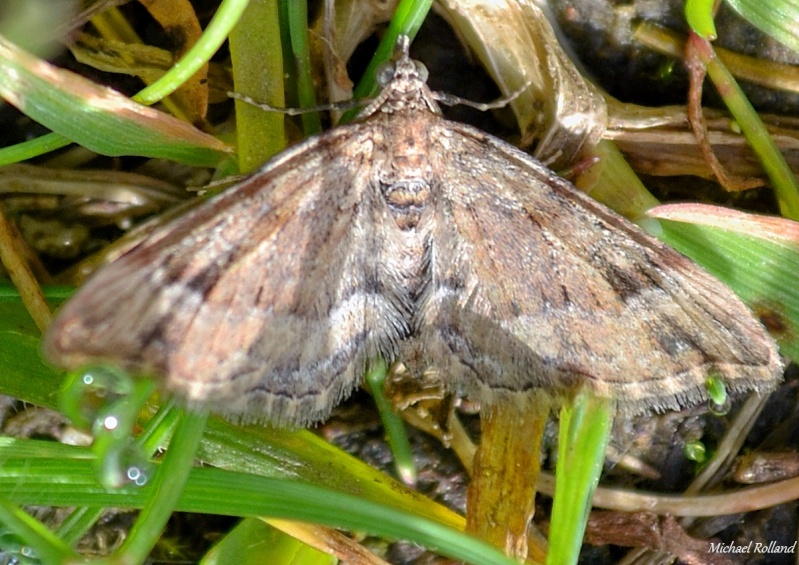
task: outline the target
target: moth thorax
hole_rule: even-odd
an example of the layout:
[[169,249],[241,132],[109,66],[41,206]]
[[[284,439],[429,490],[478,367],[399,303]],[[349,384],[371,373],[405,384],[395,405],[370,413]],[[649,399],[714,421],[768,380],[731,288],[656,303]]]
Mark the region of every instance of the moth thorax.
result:
[[400,229],[405,230],[412,229],[416,227],[430,199],[430,187],[427,181],[417,179],[409,179],[405,180],[399,180],[390,184],[383,184],[382,193],[390,211]]

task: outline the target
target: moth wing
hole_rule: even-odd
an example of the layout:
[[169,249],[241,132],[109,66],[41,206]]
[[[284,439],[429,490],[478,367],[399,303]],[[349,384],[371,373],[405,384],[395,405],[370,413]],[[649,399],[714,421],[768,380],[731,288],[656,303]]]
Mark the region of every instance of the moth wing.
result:
[[190,405],[210,405],[213,410],[246,420],[268,420],[277,425],[302,425],[321,418],[358,383],[368,359],[383,345],[397,341],[402,322],[391,323],[400,313],[374,289],[378,266],[368,253],[350,253],[354,249],[369,249],[376,238],[370,215],[368,183],[361,171],[375,158],[368,128],[358,124],[335,129],[282,154],[251,177],[150,235],[145,241],[96,274],[63,306],[44,341],[45,356],[57,365],[73,367],[97,358],[161,374],[167,388]]
[[[521,151],[468,126],[454,125],[458,140],[440,152],[449,162],[434,164],[440,186],[431,259],[432,288],[421,314],[420,334],[429,358],[466,383],[465,388],[482,397],[540,387],[565,395],[579,382],[587,382],[600,396],[613,397],[625,413],[679,408],[707,398],[705,379],[713,373],[723,378],[732,390],[771,391],[780,379],[781,363],[774,342],[734,293],[692,262],[581,192]],[[434,138],[446,139],[443,131]],[[471,172],[465,181],[463,171]]]

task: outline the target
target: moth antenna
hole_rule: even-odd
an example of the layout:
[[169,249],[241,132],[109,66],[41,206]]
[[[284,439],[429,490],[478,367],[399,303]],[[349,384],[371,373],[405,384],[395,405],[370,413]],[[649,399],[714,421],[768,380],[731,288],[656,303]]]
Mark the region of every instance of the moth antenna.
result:
[[295,116],[308,113],[330,111],[343,111],[367,105],[371,100],[369,98],[345,101],[313,106],[305,108],[283,108],[274,106],[258,101],[251,97],[232,91],[228,91],[227,94],[230,98],[241,101],[256,107],[265,111],[276,112],[291,116]]
[[433,97],[436,101],[448,106],[462,105],[476,109],[480,111],[485,111],[503,108],[520,96],[526,90],[531,86],[532,81],[528,80],[524,85],[509,95],[501,98],[493,102],[485,103],[478,103],[458,96],[443,92],[433,92]]

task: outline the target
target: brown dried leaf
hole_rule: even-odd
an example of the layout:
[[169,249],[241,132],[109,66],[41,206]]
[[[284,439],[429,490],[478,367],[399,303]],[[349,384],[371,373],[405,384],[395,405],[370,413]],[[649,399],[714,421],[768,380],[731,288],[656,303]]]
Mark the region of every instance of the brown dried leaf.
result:
[[[187,0],[138,0],[147,9],[154,19],[159,22],[176,47],[174,57],[178,61],[199,39],[202,33],[202,29],[191,2]],[[193,123],[197,123],[206,117],[208,102],[208,64],[206,64],[188,80],[172,96],[176,97],[181,107],[185,109],[188,114],[187,119]]]
[[540,559],[545,555],[545,548],[535,546],[529,547],[528,530],[529,523],[533,516],[537,481],[540,465],[541,442],[545,425],[549,417],[550,399],[546,393],[536,391],[517,402],[504,402],[493,405],[484,405],[481,414],[481,441],[474,460],[471,481],[468,488],[467,519],[467,531],[502,549],[507,555],[525,559],[530,551],[533,558]]
[[599,141],[607,122],[607,109],[602,95],[582,77],[561,47],[548,21],[539,7],[530,1],[446,0],[439,3],[447,19],[475,52],[504,94],[509,96],[530,85],[510,102],[520,126],[523,142],[529,144],[534,140],[539,140],[535,156],[556,169],[571,165],[585,148],[591,147]]

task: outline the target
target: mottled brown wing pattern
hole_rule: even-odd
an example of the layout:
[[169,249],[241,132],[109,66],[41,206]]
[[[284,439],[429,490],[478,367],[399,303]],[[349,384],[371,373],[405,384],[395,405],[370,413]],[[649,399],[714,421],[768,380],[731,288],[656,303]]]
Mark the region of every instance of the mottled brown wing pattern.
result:
[[[380,207],[371,202],[376,194],[358,172],[385,157],[375,153],[369,127],[354,125],[336,129],[287,151],[248,180],[153,233],[148,239],[93,276],[75,297],[63,306],[43,345],[46,357],[61,366],[74,367],[88,361],[105,360],[162,377],[165,387],[190,405],[205,406],[212,401],[215,411],[246,420],[269,421],[277,425],[301,425],[321,419],[362,377],[368,359],[379,353],[395,357],[391,347],[409,332],[407,315],[392,297],[381,292],[379,265],[386,234],[378,233]],[[371,250],[364,253],[352,253],[353,249]]]
[[167,389],[188,403],[241,419],[299,426],[322,418],[360,379],[370,359],[404,360],[416,373],[430,365],[440,370],[444,381],[481,401],[538,387],[565,396],[579,383],[588,382],[598,394],[615,399],[625,413],[678,408],[706,398],[705,377],[717,373],[732,390],[768,391],[777,385],[781,367],[775,344],[732,292],[688,260],[581,193],[526,154],[478,130],[442,120],[424,80],[427,71],[408,57],[406,37],[381,95],[361,112],[360,123],[335,129],[283,153],[248,180],[163,227],[90,280],[62,310],[45,339],[45,355],[56,364],[70,368],[97,359],[159,374]]
[[[464,383],[466,390],[485,399],[493,395],[539,387],[565,395],[579,382],[588,382],[598,394],[616,399],[625,413],[681,408],[707,398],[704,382],[707,375],[718,374],[732,390],[770,390],[778,383],[781,363],[775,346],[734,293],[693,263],[553,175],[538,162],[514,148],[466,125],[448,123],[432,134],[434,139],[448,140],[432,156],[443,161],[432,165],[439,172],[430,297],[420,316],[421,339],[431,361],[439,365],[448,379]],[[472,171],[468,185],[454,171]]]

